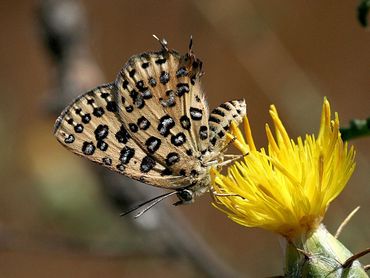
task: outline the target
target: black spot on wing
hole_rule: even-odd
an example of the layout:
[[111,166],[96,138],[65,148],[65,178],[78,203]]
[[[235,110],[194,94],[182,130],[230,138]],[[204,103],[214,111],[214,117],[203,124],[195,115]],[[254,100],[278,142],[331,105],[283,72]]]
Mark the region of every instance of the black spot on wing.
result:
[[229,106],[231,105],[227,102],[228,103],[224,103],[219,106],[228,111],[231,111],[233,109]]
[[145,106],[145,102],[141,94],[140,94],[135,90],[131,90],[130,95],[130,96],[132,99],[135,106],[136,107],[140,109],[144,107]]
[[217,138],[215,137],[213,137],[210,141],[210,142],[214,147],[217,141]]
[[186,137],[184,133],[182,132],[179,133],[171,136],[171,143],[176,146],[180,146],[184,144],[186,141]]
[[[100,96],[102,97],[100,98],[107,99],[109,97],[109,93],[105,92],[102,92]],[[94,100],[92,99],[88,99],[88,104],[90,104],[94,103]]]
[[172,171],[168,168],[166,168],[161,172],[161,176],[167,176],[172,175]]
[[160,139],[153,136],[151,136],[146,140],[145,145],[147,146],[147,150],[152,154],[156,152],[159,148],[161,144],[161,140]]
[[225,115],[225,114],[221,109],[217,108],[213,110],[212,113],[213,114],[214,114],[224,117]]
[[71,134],[67,136],[64,141],[66,144],[70,144],[74,142],[75,140],[75,138],[73,134]]
[[193,154],[193,153],[192,149],[188,149],[187,151],[186,149],[186,153],[188,156],[192,156]]
[[182,115],[184,116],[181,116],[180,121],[182,127],[186,130],[190,130],[191,126],[191,122],[189,118],[189,117],[186,116],[186,115]]
[[117,103],[114,101],[108,101],[106,108],[108,111],[113,112],[117,112],[118,110]]
[[165,63],[166,62],[166,58],[160,58],[156,60],[155,63],[159,65],[161,65]]
[[147,130],[150,126],[151,125],[148,119],[147,119],[143,116],[139,118],[137,122],[137,124],[141,130]]
[[74,129],[76,133],[82,133],[84,129],[83,125],[79,124],[78,124],[74,126]]
[[123,172],[125,168],[125,166],[121,164],[117,164],[119,165],[116,165],[116,169],[120,172]]
[[139,109],[142,109],[145,105],[145,101],[141,95],[139,96],[138,96],[134,102],[135,107]]
[[159,123],[157,129],[162,136],[167,137],[171,131],[169,130],[175,126],[175,123],[173,119],[168,115],[164,115],[159,121]]
[[132,105],[128,105],[130,106],[125,107],[126,112],[131,113],[134,109]]
[[97,148],[101,150],[102,151],[106,151],[108,149],[108,145],[105,141],[101,140],[100,139],[97,143]]
[[202,115],[203,113],[201,109],[193,107],[190,107],[190,113],[191,119],[198,121],[202,119]]
[[228,131],[230,128],[231,127],[227,124],[221,127],[226,131]]
[[189,86],[187,83],[178,83],[177,85],[177,89],[176,94],[178,97],[182,97],[184,94],[189,92],[190,91]]
[[123,125],[121,125],[120,129],[115,135],[115,136],[119,143],[121,143],[126,144],[131,137],[130,136],[130,135]]
[[151,99],[153,97],[151,91],[148,89],[147,89],[141,92],[141,94],[142,98],[146,100],[149,99]]
[[156,87],[157,83],[155,79],[152,77],[150,77],[148,81],[151,87]]
[[171,152],[167,155],[166,160],[166,164],[167,166],[171,166],[180,161],[180,155],[175,152]]
[[146,86],[145,88],[143,80],[140,80],[136,82],[136,86],[139,91],[142,91],[146,89]]
[[193,169],[192,171],[191,169],[190,176],[194,177],[198,177],[199,175],[198,171],[197,171]]
[[195,85],[195,83],[196,79],[197,79],[195,75],[191,76],[190,80],[191,78],[191,84],[194,85]]
[[135,75],[136,73],[136,71],[137,70],[133,69],[129,71],[129,75],[132,79]]
[[104,165],[109,166],[113,165],[112,164],[112,159],[108,157],[104,157],[102,160]]
[[126,90],[128,89],[129,82],[126,80],[124,80],[122,84],[122,88]]
[[203,125],[203,126],[200,127],[199,132],[199,136],[201,140],[206,140],[208,137],[208,127]]
[[83,144],[82,148],[82,152],[86,155],[93,155],[95,151],[95,147],[93,143],[91,142],[86,142],[86,140]]
[[129,123],[129,128],[131,132],[136,133],[138,130],[138,126],[134,123]]
[[109,127],[106,125],[100,124],[95,130],[94,132],[95,136],[95,137],[97,141],[105,139],[108,135],[109,131]]
[[91,119],[91,115],[89,114],[84,114],[86,115],[81,115],[81,119],[82,123],[87,124],[89,123]]
[[160,75],[160,82],[164,85],[168,83],[170,79],[170,76],[168,72],[162,71]]
[[93,111],[93,115],[97,117],[100,117],[104,115],[104,109],[101,107],[95,107]]
[[163,107],[172,107],[176,105],[175,96],[175,92],[174,94],[173,90],[169,90],[167,91],[166,92],[166,96],[168,96],[168,98],[166,99],[161,98],[159,99]]
[[213,122],[218,124],[222,121],[220,119],[214,116],[210,116],[209,121],[209,122]]
[[188,73],[185,67],[181,67],[181,69],[180,67],[176,73],[176,76],[177,78],[187,76]]
[[146,173],[153,169],[155,167],[156,163],[156,162],[153,158],[149,156],[145,156],[142,160],[140,167],[141,172]]
[[133,157],[134,157],[135,153],[135,149],[131,148],[127,146],[126,146],[121,150],[120,154],[120,158],[119,158],[123,165],[124,164],[128,164]]

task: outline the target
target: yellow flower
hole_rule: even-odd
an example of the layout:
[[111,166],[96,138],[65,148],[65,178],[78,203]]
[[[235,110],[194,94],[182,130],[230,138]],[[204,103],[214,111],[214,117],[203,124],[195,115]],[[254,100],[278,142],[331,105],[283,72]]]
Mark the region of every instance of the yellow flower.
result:
[[319,135],[315,139],[315,135],[306,135],[304,140],[300,137],[295,141],[289,137],[279,117],[275,106],[270,106],[270,113],[275,129],[275,137],[266,123],[266,132],[269,144],[267,151],[263,148],[257,150],[254,143],[248,120],[244,119],[245,141],[240,131],[236,125],[232,124],[231,131],[233,135],[228,134],[229,138],[236,137],[234,144],[245,156],[243,162],[237,162],[228,169],[226,177],[215,169],[211,169],[214,205],[228,215],[233,221],[248,227],[259,227],[276,232],[288,238],[292,238],[303,233],[316,229],[321,222],[330,203],[343,189],[354,170],[355,164],[354,160],[355,152],[353,148],[348,149],[347,143],[343,143],[339,130],[339,119],[337,113],[332,121],[329,102],[324,98]]

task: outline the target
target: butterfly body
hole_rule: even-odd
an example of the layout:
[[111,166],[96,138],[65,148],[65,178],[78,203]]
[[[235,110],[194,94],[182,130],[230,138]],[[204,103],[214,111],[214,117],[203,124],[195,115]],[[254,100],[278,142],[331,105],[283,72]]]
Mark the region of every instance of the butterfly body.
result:
[[162,49],[157,52],[147,52],[131,57],[121,70],[114,82],[100,86],[78,97],[65,109],[56,121],[54,133],[60,143],[73,152],[129,177],[154,186],[176,190],[181,203],[193,202],[194,198],[201,195],[208,190],[210,181],[209,170],[212,165],[217,165],[223,161],[223,152],[227,144],[225,134],[232,120],[239,123],[246,112],[245,100],[232,101],[224,103],[210,113],[200,82],[202,62],[196,58],[190,48],[188,53],[181,55],[172,50],[168,50],[167,45],[162,42]]

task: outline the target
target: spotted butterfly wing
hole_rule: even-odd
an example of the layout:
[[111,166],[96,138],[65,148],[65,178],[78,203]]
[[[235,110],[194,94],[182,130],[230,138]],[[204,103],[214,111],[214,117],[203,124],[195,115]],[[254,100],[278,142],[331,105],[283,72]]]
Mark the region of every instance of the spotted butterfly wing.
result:
[[[117,100],[120,117],[126,122],[130,134],[147,155],[148,159],[158,162],[166,167],[165,175],[172,174],[184,176],[197,175],[196,168],[200,167],[198,158],[208,150],[208,108],[199,80],[201,72],[201,62],[190,53],[182,56],[175,52],[163,48],[161,52],[146,53],[132,57],[121,71],[116,80],[116,86],[118,90]],[[148,167],[145,171],[151,171]]]
[[222,104],[211,112],[209,119],[210,136],[209,140],[211,147],[212,151],[216,153],[220,151],[225,147],[227,143],[225,139],[226,132],[229,131],[230,123],[232,121],[239,123],[243,120],[242,119],[246,114],[246,104],[244,99],[239,100],[229,101]]
[[[107,84],[96,88],[86,93],[79,97],[63,111],[61,115],[57,120],[55,126],[55,135],[60,143],[62,143],[66,148],[79,155],[83,156],[108,168],[128,176],[134,179],[147,182],[156,186],[174,188],[174,184],[181,186],[184,178],[180,177],[167,177],[164,179],[161,173],[166,169],[160,164],[156,163],[152,166],[148,166],[145,162],[146,153],[137,145],[130,135],[125,124],[121,122],[117,113],[117,105],[114,99],[115,88],[113,84]],[[151,175],[144,173],[141,169],[144,167],[152,167]]]
[[114,83],[104,85],[82,95],[66,108],[57,121],[55,127],[55,137],[66,147],[75,153],[134,179],[156,186],[175,189],[191,187],[196,196],[208,190],[210,162],[222,163],[221,151],[226,147],[225,134],[232,119],[239,123],[246,112],[244,100],[228,102],[213,110],[210,116],[208,108],[200,82],[202,62],[193,55],[191,48],[185,56],[167,48],[162,40],[162,50],[157,52],[148,52],[134,56],[127,62],[118,75]]

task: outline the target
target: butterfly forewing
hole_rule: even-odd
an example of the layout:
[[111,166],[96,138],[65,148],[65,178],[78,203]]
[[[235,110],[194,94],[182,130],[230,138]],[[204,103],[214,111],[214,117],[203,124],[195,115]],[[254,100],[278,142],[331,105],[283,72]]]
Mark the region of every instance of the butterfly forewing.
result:
[[120,118],[127,124],[129,133],[146,154],[166,167],[165,174],[170,174],[187,176],[199,163],[200,153],[208,149],[208,109],[200,83],[201,62],[191,54],[180,55],[173,51],[163,49],[159,52],[144,53],[132,57],[123,68],[117,78],[115,84],[118,89],[117,100]]
[[108,84],[99,87],[82,95],[78,98],[69,106],[64,111],[58,119],[55,126],[55,135],[60,143],[70,150],[79,155],[83,156],[108,168],[132,178],[155,186],[172,188],[181,187],[190,182],[183,177],[170,175],[165,177],[162,175],[166,168],[151,157],[146,154],[131,136],[127,129],[126,123],[119,118],[117,103],[114,96],[116,89],[114,84]]

